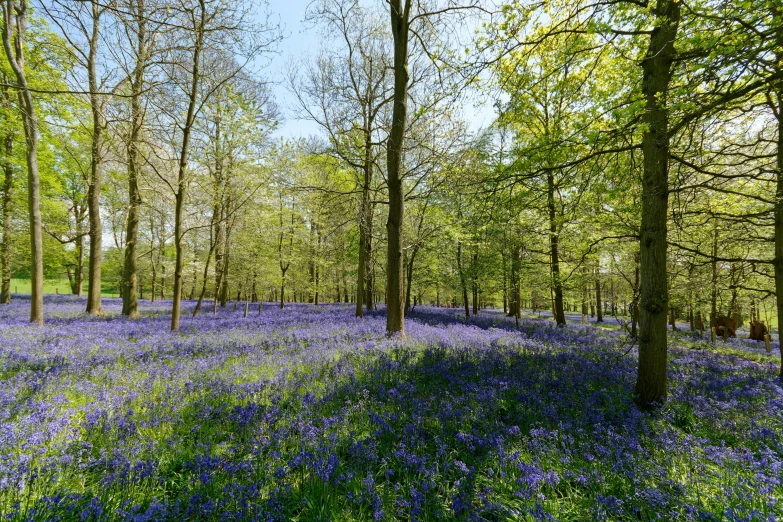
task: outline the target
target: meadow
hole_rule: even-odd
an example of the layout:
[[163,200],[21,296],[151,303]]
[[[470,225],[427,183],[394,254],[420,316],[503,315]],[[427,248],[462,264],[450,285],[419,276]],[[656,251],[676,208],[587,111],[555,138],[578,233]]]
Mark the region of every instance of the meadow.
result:
[[[783,384],[777,377],[777,341],[768,355],[761,344],[739,338],[713,346],[689,332],[671,332],[668,403],[652,413],[641,413],[631,401],[637,363],[635,346],[618,331],[576,324],[557,329],[551,320],[523,319],[518,326],[497,312],[485,311],[467,321],[455,310],[418,306],[406,322],[406,340],[386,338],[383,312],[356,320],[351,305],[252,306],[246,318],[243,306],[183,317],[180,333],[169,333],[169,302],[142,302],[142,321],[122,320],[119,300],[105,299],[105,317],[85,317],[81,298],[47,295],[45,327],[27,325],[28,300],[15,295],[12,305],[0,308],[0,518],[7,520],[679,520],[778,520],[783,518]],[[184,302],[185,313],[196,303]]]

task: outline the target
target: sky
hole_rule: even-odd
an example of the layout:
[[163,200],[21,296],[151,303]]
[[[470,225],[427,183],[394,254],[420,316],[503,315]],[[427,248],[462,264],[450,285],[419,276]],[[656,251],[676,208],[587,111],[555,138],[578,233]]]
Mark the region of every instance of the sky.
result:
[[278,46],[278,53],[273,56],[270,64],[265,71],[273,83],[274,97],[282,112],[284,119],[276,132],[278,137],[293,138],[318,134],[319,130],[317,125],[311,121],[294,119],[290,109],[295,101],[284,83],[286,65],[291,60],[301,60],[314,55],[320,44],[316,28],[306,27],[303,21],[307,7],[313,0],[275,0],[269,3],[273,16],[278,16],[285,38]]
[[[295,119],[290,108],[295,105],[295,101],[285,85],[286,64],[291,60],[306,60],[316,55],[320,44],[320,36],[317,29],[303,23],[306,10],[312,0],[271,0],[269,8],[275,19],[279,19],[285,37],[278,47],[278,53],[273,56],[269,65],[263,72],[273,84],[273,93],[284,119],[276,131],[276,136],[289,139],[319,134],[319,126],[312,121]],[[491,101],[478,99],[464,105],[463,116],[468,120],[470,130],[476,131],[489,125],[494,119],[494,112],[491,105]]]

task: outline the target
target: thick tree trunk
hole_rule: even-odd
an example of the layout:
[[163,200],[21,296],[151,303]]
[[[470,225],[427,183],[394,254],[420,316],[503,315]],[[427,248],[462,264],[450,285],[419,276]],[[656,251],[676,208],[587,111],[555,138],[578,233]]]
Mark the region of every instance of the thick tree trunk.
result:
[[648,408],[665,400],[667,393],[667,328],[666,321],[668,302],[667,263],[668,162],[669,154],[668,111],[666,104],[666,97],[672,74],[672,65],[675,55],[674,43],[676,39],[682,4],[676,0],[659,0],[654,10],[657,26],[652,30],[648,52],[642,63],[643,75],[642,89],[646,104],[643,120],[646,126],[642,141],[644,161],[641,228],[640,232],[641,256],[641,289],[640,293],[641,309],[639,347],[639,363],[635,390],[636,400],[640,407]]
[[88,292],[86,312],[95,315],[102,314],[101,288],[102,240],[103,235],[100,211],[100,197],[102,180],[104,133],[106,126],[106,120],[103,111],[103,101],[96,72],[97,60],[97,50],[100,34],[100,8],[97,0],[91,0],[92,10],[92,33],[87,64],[92,121],[91,169],[87,196],[90,244],[89,257]]
[[[774,207],[775,229],[775,245],[774,268],[778,323],[778,331],[781,361],[780,366],[780,378],[783,379],[783,336],[781,332],[783,328],[783,81],[778,81],[775,87],[775,92],[777,104],[776,112],[778,129],[777,156],[777,173],[775,203]],[[776,41],[777,45],[776,60],[778,70],[783,70],[783,10],[779,7],[773,7],[773,19],[776,23]]]
[[137,37],[136,62],[132,84],[131,107],[131,130],[128,148],[128,187],[129,201],[127,221],[123,276],[122,280],[123,314],[134,320],[139,319],[140,315],[138,305],[137,252],[139,217],[141,202],[138,180],[141,169],[139,146],[142,138],[141,133],[143,121],[143,114],[141,92],[143,88],[145,55],[146,49],[146,18],[144,14],[144,0],[137,0],[139,8],[139,24]]
[[398,333],[404,338],[403,268],[402,259],[404,211],[403,172],[402,159],[407,117],[409,77],[408,70],[408,46],[410,14],[412,0],[389,0],[391,28],[394,44],[394,85],[392,119],[387,145],[387,182],[389,201],[387,225],[387,278],[386,289],[387,315],[386,330],[389,335]]

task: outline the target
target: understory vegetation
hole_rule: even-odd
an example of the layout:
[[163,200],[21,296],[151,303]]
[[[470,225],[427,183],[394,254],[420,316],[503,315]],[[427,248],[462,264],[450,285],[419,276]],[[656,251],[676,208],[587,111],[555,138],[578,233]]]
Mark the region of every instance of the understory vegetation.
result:
[[260,309],[228,306],[195,318],[183,317],[179,334],[168,332],[170,302],[141,302],[142,322],[122,320],[120,300],[106,299],[104,317],[84,316],[81,297],[48,296],[49,319],[42,329],[27,326],[25,297],[0,310],[0,516],[14,520],[777,520],[783,513],[783,386],[777,376],[776,358],[757,343],[743,339],[720,340],[715,347],[692,332],[670,332],[669,400],[648,414],[632,403],[637,361],[636,347],[622,331],[572,323],[558,328],[552,320],[509,317],[487,309],[467,319],[454,309],[419,306],[410,311],[406,339],[385,337],[383,310],[356,319],[351,305],[290,304],[284,311],[268,303]]

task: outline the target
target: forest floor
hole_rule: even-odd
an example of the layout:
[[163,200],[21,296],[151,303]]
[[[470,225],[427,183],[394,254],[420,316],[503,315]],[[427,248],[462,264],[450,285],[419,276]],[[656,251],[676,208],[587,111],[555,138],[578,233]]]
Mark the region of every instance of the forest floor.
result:
[[12,520],[657,520],[779,520],[783,514],[783,384],[777,377],[777,342],[769,355],[760,344],[738,338],[714,347],[684,331],[671,334],[669,401],[655,413],[642,413],[632,404],[637,352],[621,333],[585,324],[555,328],[550,320],[523,319],[518,326],[499,313],[486,311],[466,322],[459,310],[418,307],[406,323],[407,339],[387,339],[382,311],[357,320],[350,305],[289,305],[283,310],[269,303],[243,317],[243,306],[182,318],[180,334],[168,332],[170,302],[142,303],[143,319],[134,323],[119,318],[120,301],[106,300],[104,318],[84,317],[82,299],[69,296],[46,296],[46,325],[39,329],[26,323],[29,302],[20,296],[0,311],[0,517]]

